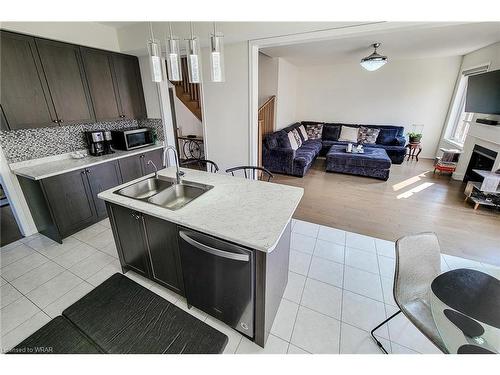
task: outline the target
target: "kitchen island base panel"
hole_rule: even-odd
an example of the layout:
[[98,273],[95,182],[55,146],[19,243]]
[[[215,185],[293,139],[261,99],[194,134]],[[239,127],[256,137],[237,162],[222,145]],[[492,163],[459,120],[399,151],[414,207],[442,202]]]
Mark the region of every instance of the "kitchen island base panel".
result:
[[264,347],[269,335],[288,281],[289,258],[290,252],[291,230],[291,219],[273,251],[266,253],[256,250],[256,294],[255,317],[255,343],[262,347]]
[[[173,280],[177,277],[183,278],[182,273],[186,271],[186,267],[176,261],[179,255],[178,238],[171,235],[164,236],[162,228],[168,229],[169,234],[179,230],[176,224],[147,215],[128,208],[107,202],[106,205],[123,273],[132,270],[154,282],[158,283],[184,297],[186,293],[182,284],[176,285],[172,282],[160,282],[154,276],[152,269],[162,269],[167,273],[162,275],[164,280]],[[255,255],[254,302],[254,323],[253,340],[259,346],[264,347],[269,335],[288,281],[288,275],[291,235],[291,220],[286,226],[278,242],[272,251],[266,252],[254,249],[247,249]],[[166,261],[167,258],[152,257],[151,245],[155,246],[156,251],[163,249],[171,254],[170,261]],[[211,315],[211,310],[191,303],[188,298],[188,307],[192,306],[200,309]],[[154,228],[147,225],[149,220],[153,220],[157,223]],[[251,339],[251,335],[244,335]]]

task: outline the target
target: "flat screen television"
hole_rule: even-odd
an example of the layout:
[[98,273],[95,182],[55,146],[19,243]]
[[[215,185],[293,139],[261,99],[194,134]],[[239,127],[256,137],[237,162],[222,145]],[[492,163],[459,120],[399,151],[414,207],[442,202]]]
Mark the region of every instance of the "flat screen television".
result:
[[484,114],[500,115],[500,70],[496,70],[476,75],[470,76],[468,80],[466,99],[465,111]]

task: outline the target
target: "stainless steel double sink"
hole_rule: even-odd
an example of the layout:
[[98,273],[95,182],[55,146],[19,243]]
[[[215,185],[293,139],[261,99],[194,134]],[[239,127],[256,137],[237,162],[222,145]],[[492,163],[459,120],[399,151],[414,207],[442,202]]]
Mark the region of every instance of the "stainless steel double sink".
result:
[[172,210],[177,210],[183,207],[212,188],[214,186],[201,184],[182,180],[178,185],[174,179],[160,177],[150,177],[115,191],[115,193],[126,197],[146,202]]

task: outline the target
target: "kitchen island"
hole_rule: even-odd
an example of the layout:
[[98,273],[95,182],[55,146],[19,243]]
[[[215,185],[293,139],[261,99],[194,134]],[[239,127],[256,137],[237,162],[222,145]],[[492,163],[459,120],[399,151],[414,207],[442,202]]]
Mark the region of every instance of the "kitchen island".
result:
[[[106,204],[123,272],[132,270],[186,297],[188,305],[192,305],[225,322],[263,347],[267,339],[287,283],[291,230],[291,218],[303,194],[303,189],[299,188],[188,169],[181,169],[184,173],[181,184],[190,184],[207,187],[202,194],[180,208],[172,210],[146,200],[120,195],[119,191],[147,179],[154,180],[153,174],[107,190],[98,195]],[[159,171],[157,179],[167,181],[175,187],[175,168],[170,167]],[[174,187],[169,187],[163,192],[155,193],[159,196]]]

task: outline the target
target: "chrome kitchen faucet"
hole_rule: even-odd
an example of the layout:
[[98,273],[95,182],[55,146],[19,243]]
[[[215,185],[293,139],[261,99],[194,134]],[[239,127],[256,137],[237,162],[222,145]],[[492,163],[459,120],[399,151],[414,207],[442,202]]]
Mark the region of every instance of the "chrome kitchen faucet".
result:
[[173,150],[175,156],[176,166],[176,183],[180,185],[181,179],[181,175],[182,177],[185,173],[181,171],[180,171],[178,154],[176,148],[173,146],[166,146],[163,152],[163,165],[165,168],[167,164],[166,161],[167,155],[169,150]]

